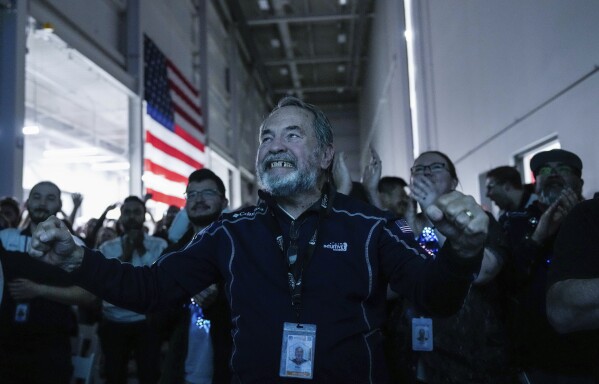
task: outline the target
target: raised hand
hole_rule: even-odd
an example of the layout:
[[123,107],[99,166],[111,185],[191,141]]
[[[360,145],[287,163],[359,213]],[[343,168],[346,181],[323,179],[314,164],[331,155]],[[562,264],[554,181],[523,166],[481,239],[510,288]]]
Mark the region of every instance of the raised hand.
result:
[[333,166],[333,178],[335,182],[338,192],[348,195],[352,188],[352,182],[350,173],[345,162],[345,156],[344,152],[338,152],[334,159]]
[[531,236],[531,239],[540,244],[544,242],[549,237],[556,233],[564,219],[570,211],[579,201],[575,192],[570,188],[565,188],[561,193],[560,197],[553,203],[549,207],[541,216],[534,232]]
[[50,216],[47,220],[37,225],[35,230],[33,231],[32,238],[28,252],[32,256],[37,258],[50,264],[56,265],[68,271],[75,269],[80,265],[83,258],[83,249],[75,243],[71,234],[63,222],[54,216]]
[[457,191],[453,191],[440,196],[423,210],[429,219],[435,226],[450,242],[450,246],[462,257],[467,258],[475,256],[479,254],[483,248],[488,229],[488,223],[489,219],[484,211],[476,202],[472,196],[467,196]]
[[82,194],[78,193],[72,193],[71,196],[73,202],[73,206],[78,208],[79,207],[81,206],[83,199],[83,198]]
[[364,186],[367,190],[378,190],[378,184],[381,177],[382,169],[382,163],[378,154],[372,147],[370,148],[371,154],[371,158],[368,165],[365,168],[363,172],[362,182]]
[[411,196],[417,203],[419,203],[422,210],[425,211],[427,207],[434,203],[438,199],[439,195],[435,188],[433,181],[429,178],[424,176],[416,176],[412,178],[410,186]]

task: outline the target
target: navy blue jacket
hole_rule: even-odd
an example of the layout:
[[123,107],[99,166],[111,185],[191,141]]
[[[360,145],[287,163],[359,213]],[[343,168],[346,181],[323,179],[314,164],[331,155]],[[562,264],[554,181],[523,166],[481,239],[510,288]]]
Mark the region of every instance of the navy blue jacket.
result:
[[[381,327],[385,318],[386,287],[389,282],[393,290],[405,296],[423,311],[439,315],[450,314],[460,307],[474,275],[479,270],[482,257],[465,260],[452,253],[449,247],[443,248],[435,261],[428,261],[404,221],[390,219],[382,211],[346,196],[332,192],[327,197],[332,203],[318,226],[318,237],[315,252],[304,269],[301,322],[317,325],[313,383],[386,383],[387,376],[382,350]],[[151,311],[199,292],[212,283],[224,279],[227,298],[231,309],[233,348],[231,363],[236,382],[249,383],[297,382],[278,377],[283,323],[296,321],[287,278],[288,266],[283,251],[289,245],[289,229],[292,219],[279,208],[270,196],[261,193],[262,198],[257,206],[226,214],[197,235],[183,251],[165,255],[151,267],[136,267],[105,259],[96,251],[86,249],[82,266],[74,273],[81,286],[117,305],[139,311]],[[301,223],[299,239],[300,252],[304,252],[319,222],[319,202],[296,219],[296,225]]]

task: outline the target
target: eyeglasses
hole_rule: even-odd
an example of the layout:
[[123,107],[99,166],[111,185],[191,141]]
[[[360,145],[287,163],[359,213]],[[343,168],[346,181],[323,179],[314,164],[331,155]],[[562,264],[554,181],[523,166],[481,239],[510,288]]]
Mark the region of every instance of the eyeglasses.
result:
[[199,198],[208,199],[214,199],[218,197],[222,196],[220,192],[216,190],[212,189],[203,189],[205,190],[197,191],[188,191],[184,194],[187,200],[191,200]]
[[446,166],[444,163],[436,162],[428,165],[417,165],[412,167],[411,170],[412,175],[417,175],[426,173],[427,168],[430,173],[439,173],[445,170],[446,170]]
[[538,170],[537,175],[546,176],[550,175],[554,170],[557,174],[564,175],[569,175],[573,173],[573,172],[572,168],[566,165],[559,165],[555,167],[547,165],[542,167]]

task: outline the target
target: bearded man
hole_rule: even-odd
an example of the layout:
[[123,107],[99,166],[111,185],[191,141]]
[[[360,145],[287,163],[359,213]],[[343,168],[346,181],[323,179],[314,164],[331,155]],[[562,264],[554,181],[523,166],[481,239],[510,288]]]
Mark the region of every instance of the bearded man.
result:
[[553,258],[555,238],[562,222],[575,205],[582,201],[582,172],[583,164],[579,156],[569,151],[558,149],[540,152],[532,157],[530,167],[536,178],[535,189],[539,199],[523,210],[508,212],[503,216],[501,222],[510,244],[511,256],[506,262],[501,276],[506,283],[505,290],[509,297],[507,318],[513,344],[515,348],[514,357],[519,369],[530,384],[563,382],[590,383],[595,382],[590,376],[597,363],[590,352],[594,348],[583,335],[560,335],[551,327],[546,314],[546,289],[548,272]]
[[[37,230],[31,254],[71,271],[82,286],[120,305],[142,311],[151,311],[188,298],[216,282],[223,281],[231,313],[233,348],[230,363],[235,383],[291,383],[306,379],[321,383],[359,382],[388,383],[388,375],[383,354],[381,328],[384,321],[387,286],[406,297],[425,313],[450,314],[459,308],[480,265],[488,218],[472,197],[455,192],[439,197],[425,212],[448,239],[436,259],[428,258],[416,243],[405,221],[394,219],[376,208],[336,193],[328,181],[334,154],[332,127],[321,110],[292,96],[282,99],[260,127],[256,170],[262,188],[258,205],[226,214],[198,234],[183,250],[166,255],[150,268],[138,268],[105,259],[100,253],[73,245],[66,228],[53,218]],[[297,369],[288,363],[295,344],[300,344],[311,350],[313,358]]]
[[[26,253],[32,237],[32,233],[40,223],[59,212],[62,206],[61,191],[57,185],[49,181],[42,181],[32,187],[26,205],[30,221],[26,229],[8,228],[0,231],[0,250],[6,283],[6,293],[0,311],[0,383],[59,383],[66,384],[70,382],[72,370],[70,337],[76,335],[77,328],[75,314],[72,309],[72,305],[92,305],[95,299],[93,295],[81,288],[73,285],[70,277],[61,270],[30,259]],[[78,244],[84,244],[78,239]]]

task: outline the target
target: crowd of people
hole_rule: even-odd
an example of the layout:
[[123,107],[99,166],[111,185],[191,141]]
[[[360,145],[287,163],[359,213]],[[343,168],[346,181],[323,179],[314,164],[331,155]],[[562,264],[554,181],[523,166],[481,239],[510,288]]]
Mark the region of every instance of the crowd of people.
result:
[[[497,219],[459,189],[458,171],[450,158],[440,150],[421,153],[410,168],[409,183],[397,176],[382,176],[382,162],[374,149],[360,182],[352,181],[342,153],[335,155],[331,126],[322,110],[289,96],[279,103],[261,125],[256,170],[261,189],[256,205],[229,212],[223,180],[206,168],[189,174],[185,207],[170,207],[153,234],[147,233],[145,199],[131,195],[122,200],[118,222],[105,220],[115,204],[77,231],[71,227],[75,213],[61,215],[61,190],[56,184],[44,180],[33,187],[24,205],[28,221],[21,223],[21,204],[10,197],[0,200],[0,258],[4,279],[4,293],[0,306],[0,383],[68,383],[72,374],[70,339],[77,334],[77,323],[97,321],[102,354],[105,383],[127,383],[130,358],[136,362],[135,374],[140,383],[300,383],[308,379],[320,383],[543,383],[596,383],[599,379],[599,272],[590,243],[599,230],[599,199],[583,201],[582,160],[574,153],[561,149],[539,152],[529,162],[536,183],[524,186],[516,168],[502,165],[487,172],[486,194],[500,209]],[[73,196],[75,212],[83,197]]]

